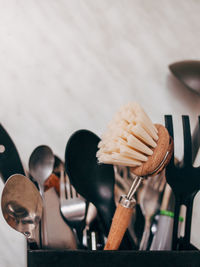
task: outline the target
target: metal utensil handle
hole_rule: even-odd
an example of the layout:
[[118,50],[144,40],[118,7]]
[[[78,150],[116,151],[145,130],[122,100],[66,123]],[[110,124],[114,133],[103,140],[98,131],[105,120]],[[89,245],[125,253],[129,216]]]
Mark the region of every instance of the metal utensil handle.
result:
[[40,193],[42,197],[43,201],[43,211],[41,221],[41,229],[42,245],[41,243],[42,248],[47,248],[48,246],[48,236],[47,223],[46,206],[45,201],[45,197],[43,189],[40,185],[39,187],[40,189]]
[[147,249],[150,235],[150,230],[151,224],[150,220],[146,220],[145,225],[144,231],[142,236],[142,240],[141,241],[139,250],[145,250]]
[[36,230],[35,228],[33,229],[29,232],[24,232],[23,234],[26,236],[28,244],[28,248],[31,250],[34,250],[39,249],[38,245],[36,241]]
[[133,208],[135,207],[136,203],[135,199],[128,200],[126,196],[122,196],[115,212],[110,230],[108,237],[107,242],[104,248],[104,250],[117,250],[119,247],[130,222],[133,212]]

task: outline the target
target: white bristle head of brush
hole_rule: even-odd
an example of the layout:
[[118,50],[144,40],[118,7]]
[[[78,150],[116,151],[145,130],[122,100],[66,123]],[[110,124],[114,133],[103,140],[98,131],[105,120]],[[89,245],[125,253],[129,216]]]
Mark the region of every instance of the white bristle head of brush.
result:
[[116,114],[113,119],[109,124],[106,132],[103,134],[102,139],[98,145],[99,149],[97,153],[97,158],[100,163],[104,163],[116,165],[121,165],[133,167],[139,166],[143,163],[147,161],[148,157],[154,153],[152,149],[156,147],[156,142],[158,139],[158,132],[156,128],[148,116],[140,105],[136,103],[129,103],[129,104],[122,106],[120,110]]

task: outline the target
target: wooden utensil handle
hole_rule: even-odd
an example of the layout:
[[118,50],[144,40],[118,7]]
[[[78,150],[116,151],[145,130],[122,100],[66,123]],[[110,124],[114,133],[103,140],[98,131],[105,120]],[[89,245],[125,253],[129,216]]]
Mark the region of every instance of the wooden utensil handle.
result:
[[104,248],[104,250],[117,250],[119,247],[125,233],[130,223],[131,218],[133,213],[133,206],[129,208],[119,203],[114,215],[112,223],[108,237],[107,242]]

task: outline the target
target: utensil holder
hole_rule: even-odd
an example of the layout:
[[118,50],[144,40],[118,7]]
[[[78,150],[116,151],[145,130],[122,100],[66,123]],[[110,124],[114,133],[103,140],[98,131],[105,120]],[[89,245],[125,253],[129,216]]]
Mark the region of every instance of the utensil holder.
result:
[[71,251],[61,250],[63,251],[37,250],[33,251],[29,250],[27,256],[28,254],[28,267],[67,267],[65,266],[74,267],[116,267],[120,266],[133,267],[145,267],[149,266],[160,267],[160,266],[165,267],[181,267],[185,266],[192,267],[199,267],[200,259],[200,251],[83,251],[79,250],[75,251]]
[[[49,251],[39,250],[35,251],[31,250],[28,250],[28,267],[45,266],[51,267],[52,266],[56,266],[63,267],[67,265],[71,267],[84,266],[91,267],[95,266],[96,267],[104,266],[105,267],[120,266],[133,267],[145,267],[151,265],[155,266],[171,267],[182,266],[199,267],[200,263],[200,251],[195,247],[191,244],[187,245],[187,250],[183,251],[115,251],[83,251],[79,250],[75,251],[68,251],[64,250],[60,251],[55,251],[47,250]],[[170,122],[172,128],[172,116],[165,116],[166,127],[167,127],[171,135]],[[190,142],[190,135],[188,130],[185,139],[185,144],[187,148]],[[172,172],[168,172],[168,180],[172,179]],[[186,122],[187,119],[183,119],[185,123],[183,127],[187,127]],[[196,138],[195,140],[195,145],[192,141],[193,148],[196,144]],[[169,166],[169,170],[172,166],[172,162]],[[181,244],[182,240],[180,237],[179,241]],[[195,130],[195,135],[197,135],[197,130]],[[172,157],[172,161],[175,159]],[[185,152],[186,154],[188,147]]]

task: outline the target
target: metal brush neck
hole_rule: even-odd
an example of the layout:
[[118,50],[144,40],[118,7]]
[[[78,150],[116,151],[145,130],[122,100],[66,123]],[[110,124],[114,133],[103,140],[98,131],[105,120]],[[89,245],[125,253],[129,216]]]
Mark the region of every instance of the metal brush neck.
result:
[[137,190],[142,181],[143,178],[138,176],[134,179],[134,180],[132,185],[127,195],[127,199],[131,200],[133,197],[133,196]]

